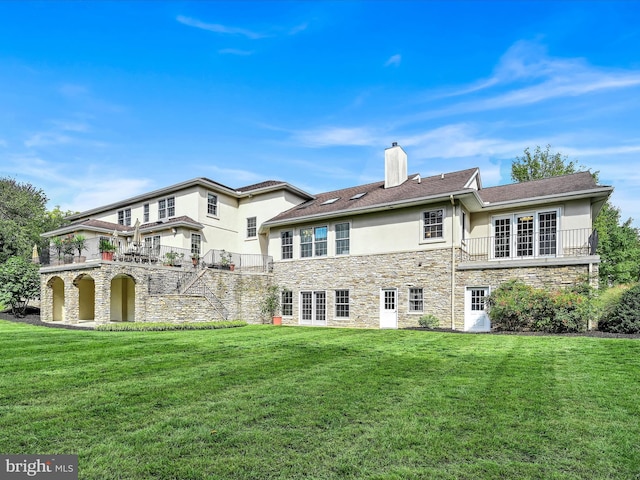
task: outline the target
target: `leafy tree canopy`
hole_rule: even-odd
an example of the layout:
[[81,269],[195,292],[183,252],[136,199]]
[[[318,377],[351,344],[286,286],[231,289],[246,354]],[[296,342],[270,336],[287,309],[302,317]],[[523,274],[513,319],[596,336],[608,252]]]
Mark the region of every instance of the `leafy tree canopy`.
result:
[[568,158],[566,155],[562,156],[559,152],[553,153],[550,152],[551,146],[547,145],[545,150],[542,150],[540,146],[536,146],[533,154],[529,148],[525,148],[523,156],[518,156],[512,164],[511,171],[511,177],[514,182],[522,182],[569,174],[587,170],[587,168]]
[[20,183],[10,178],[0,178],[0,264],[13,256],[20,256],[29,257],[33,244],[40,244],[40,235],[46,210],[45,206],[47,198],[43,191],[27,183]]
[[599,269],[601,284],[608,286],[619,284],[626,284],[640,280],[640,241],[639,230],[631,226],[632,218],[621,223],[620,210],[607,202],[603,207],[593,225],[598,232],[599,239],[597,251],[601,258],[601,263]]
[[10,258],[4,263],[0,265],[0,303],[11,306],[12,311],[15,316],[24,316],[29,301],[39,297],[40,289],[39,270],[38,266],[28,261],[22,257],[15,256]]

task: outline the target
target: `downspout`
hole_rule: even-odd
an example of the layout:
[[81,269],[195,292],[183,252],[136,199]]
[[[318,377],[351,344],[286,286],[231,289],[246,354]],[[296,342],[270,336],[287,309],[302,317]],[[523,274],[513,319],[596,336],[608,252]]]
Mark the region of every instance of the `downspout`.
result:
[[450,313],[451,325],[451,329],[455,331],[455,227],[454,229],[455,222],[454,220],[456,211],[455,206],[454,196],[450,194],[450,200],[452,207],[452,213],[451,236],[452,241],[451,246],[451,309]]

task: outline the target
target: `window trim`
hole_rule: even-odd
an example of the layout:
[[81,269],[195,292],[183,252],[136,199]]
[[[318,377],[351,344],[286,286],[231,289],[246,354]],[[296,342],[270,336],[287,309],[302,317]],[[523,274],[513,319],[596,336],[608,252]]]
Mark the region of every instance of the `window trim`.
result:
[[[561,231],[561,207],[555,207],[551,208],[545,208],[538,210],[526,210],[505,214],[492,216],[490,225],[491,231],[490,260],[500,261],[501,260],[523,260],[541,258],[551,258],[556,257],[561,254],[561,248],[559,232]],[[540,233],[540,216],[546,214],[555,214],[555,253],[551,253],[541,254]],[[532,255],[518,255],[520,247],[518,240],[518,219],[523,217],[531,216],[533,222],[532,237]],[[507,246],[509,251],[509,255],[501,256],[496,256],[496,241],[498,237],[496,233],[496,221],[508,220],[509,230],[509,240]]]
[[[198,233],[191,233],[190,240],[191,240],[190,251],[190,252],[193,256],[194,254],[200,256],[202,255],[202,234]],[[194,243],[194,237],[198,237],[198,239],[197,243]],[[196,250],[193,246],[197,246]]]
[[[424,312],[425,301],[424,296],[424,287],[409,287],[408,296],[408,314],[423,314]],[[420,291],[420,298],[415,300],[412,296],[412,291]],[[412,306],[413,302],[420,302],[421,308],[419,309],[413,309]]]
[[[334,318],[338,320],[349,320],[351,311],[350,304],[351,306],[350,300],[351,298],[349,289],[336,289],[334,292]],[[346,303],[343,301],[339,303],[339,295],[346,293]],[[346,308],[346,315],[339,315],[339,307]],[[341,299],[344,300],[344,298]]]
[[[281,311],[283,317],[293,317],[293,290],[283,289],[281,293]],[[284,308],[288,306],[290,308]]]
[[[257,219],[256,215],[251,217],[247,217],[246,221],[247,225],[246,234],[246,238],[251,240],[255,240],[257,237]],[[251,225],[251,221],[253,221],[253,225]]]
[[[351,222],[347,221],[348,222],[342,222],[334,224],[333,228],[335,237],[335,256],[346,256],[350,255],[350,251],[351,229]],[[347,225],[347,233],[349,235],[345,238],[338,238],[338,226],[342,225]],[[338,242],[347,241],[347,253],[339,253]]]
[[[442,207],[433,208],[428,210],[422,210],[420,213],[420,244],[437,243],[446,241],[446,229],[445,227],[448,216],[448,212],[446,207],[442,206]],[[426,223],[426,214],[439,211],[442,212],[441,224],[441,236],[431,237],[425,236],[427,224]],[[438,225],[437,223],[432,225]]]
[[[218,195],[212,192],[207,192],[207,215],[213,217],[218,217],[219,205],[219,199]],[[211,202],[212,198],[215,199],[215,202]],[[209,210],[213,209],[213,213]]]
[[[281,230],[280,233],[280,237],[281,247],[280,252],[281,256],[281,260],[293,260],[294,256],[294,230]],[[287,238],[291,242],[286,244],[283,241],[285,237],[282,235],[289,234]],[[290,256],[285,256],[285,248],[287,248],[287,251],[290,251]]]

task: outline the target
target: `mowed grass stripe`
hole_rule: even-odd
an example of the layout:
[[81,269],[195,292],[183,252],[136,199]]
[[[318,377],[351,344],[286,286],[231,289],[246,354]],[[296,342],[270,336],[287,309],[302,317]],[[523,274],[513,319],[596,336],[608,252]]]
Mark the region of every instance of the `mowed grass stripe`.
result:
[[168,332],[103,332],[49,329],[0,321],[0,444],[6,453],[79,453],[81,478],[113,479],[290,478],[633,478],[640,475],[639,433],[640,342],[632,340],[562,337],[464,335],[428,332],[250,326],[236,329]]

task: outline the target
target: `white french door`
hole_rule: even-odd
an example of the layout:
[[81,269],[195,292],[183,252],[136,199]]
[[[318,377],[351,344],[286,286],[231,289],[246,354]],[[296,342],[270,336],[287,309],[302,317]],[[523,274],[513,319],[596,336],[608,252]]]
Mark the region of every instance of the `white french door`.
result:
[[304,291],[300,293],[301,299],[301,312],[300,323],[304,325],[326,325],[326,292],[322,291]]

